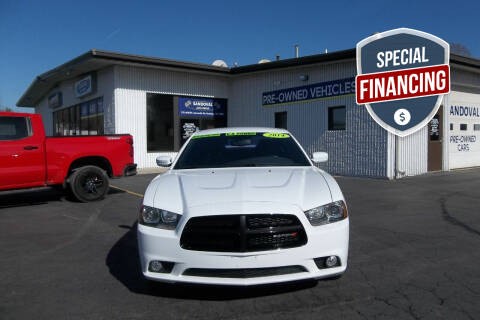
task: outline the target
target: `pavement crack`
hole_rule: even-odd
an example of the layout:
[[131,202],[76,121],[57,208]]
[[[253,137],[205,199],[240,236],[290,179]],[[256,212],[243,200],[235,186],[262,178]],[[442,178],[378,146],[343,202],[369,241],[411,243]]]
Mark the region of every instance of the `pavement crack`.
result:
[[355,312],[357,315],[363,319],[367,319],[368,320],[369,318],[368,316],[364,314],[359,310],[355,307],[357,306],[349,306],[351,310]]
[[[438,300],[439,305],[443,305],[445,302],[445,298],[439,296],[435,288],[430,289],[419,286],[411,283],[407,283],[406,286],[429,293]],[[406,295],[405,295],[399,291],[398,292],[398,293],[405,297],[407,299]]]
[[473,320],[477,319],[476,318],[472,316],[466,311],[462,309],[458,311],[460,311],[461,312],[469,318],[469,319]]
[[53,247],[36,253],[27,257],[24,257],[24,259],[31,259],[35,260],[58,251],[78,242],[90,229],[97,222],[98,218],[103,211],[105,204],[97,208],[95,208],[93,213],[89,216],[85,223],[83,224],[73,236],[72,238],[67,241],[57,245]]
[[408,308],[409,309],[405,310],[409,315],[415,319],[421,319],[422,317],[416,314],[415,309],[414,311],[413,303],[410,298],[407,294],[397,289],[397,290],[394,291],[405,300],[408,304]]
[[365,280],[367,285],[373,289],[373,290],[377,290],[376,286],[374,285],[373,284],[370,279],[367,275],[362,268],[359,268],[357,269],[361,275]]
[[449,212],[446,207],[446,198],[442,197],[440,200],[441,208],[442,212],[442,216],[444,220],[453,225],[461,228],[468,232],[473,234],[477,236],[480,236],[480,231],[477,230],[464,223],[452,216]]
[[480,295],[480,292],[476,290],[473,289],[461,281],[453,278],[446,272],[445,273],[444,271],[443,276],[451,282],[457,284],[466,289],[471,293],[475,295]]

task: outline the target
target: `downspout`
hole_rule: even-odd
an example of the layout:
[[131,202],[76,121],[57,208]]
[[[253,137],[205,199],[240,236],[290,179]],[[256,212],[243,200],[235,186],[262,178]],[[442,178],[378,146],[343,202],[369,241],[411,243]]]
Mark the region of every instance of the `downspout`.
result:
[[395,153],[394,170],[394,179],[397,179],[398,177],[398,164],[399,160],[398,149],[398,136],[396,135],[394,135],[395,141]]
[[406,173],[405,171],[400,171],[399,165],[400,159],[400,154],[399,150],[400,138],[399,136],[395,135],[395,170],[394,175],[395,173],[395,179],[398,179],[403,177],[407,174]]

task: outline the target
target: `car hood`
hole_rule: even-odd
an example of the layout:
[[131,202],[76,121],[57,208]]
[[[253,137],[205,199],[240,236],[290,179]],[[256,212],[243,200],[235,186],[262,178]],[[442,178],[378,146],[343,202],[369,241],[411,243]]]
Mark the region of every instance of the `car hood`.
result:
[[328,174],[314,167],[293,167],[277,168],[245,168],[178,170],[172,170],[155,178],[150,184],[145,194],[144,204],[178,213],[188,212],[191,208],[224,204],[228,206],[234,203],[271,203],[293,205],[305,210],[333,201],[328,181],[334,181]]

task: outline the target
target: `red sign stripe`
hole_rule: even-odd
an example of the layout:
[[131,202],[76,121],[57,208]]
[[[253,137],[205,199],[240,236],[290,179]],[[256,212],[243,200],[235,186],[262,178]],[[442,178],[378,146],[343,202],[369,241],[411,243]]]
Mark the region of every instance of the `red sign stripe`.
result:
[[448,65],[437,65],[434,66],[406,69],[377,73],[364,74],[356,76],[356,96],[357,104],[375,103],[380,102],[427,96],[450,93],[450,70]]

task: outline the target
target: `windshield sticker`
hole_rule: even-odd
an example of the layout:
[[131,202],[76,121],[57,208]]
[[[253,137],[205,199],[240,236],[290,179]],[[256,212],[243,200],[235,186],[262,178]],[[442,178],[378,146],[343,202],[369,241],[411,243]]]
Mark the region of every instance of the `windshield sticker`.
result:
[[205,134],[203,135],[198,135],[192,136],[192,139],[209,138],[212,137],[219,137],[222,135],[220,134]]
[[288,138],[290,137],[289,134],[285,133],[264,133],[263,136],[269,138]]
[[269,132],[265,133],[249,132],[228,132],[226,133],[208,134],[204,134],[196,135],[192,136],[192,139],[208,138],[225,136],[226,137],[242,137],[255,136],[258,134],[262,134],[264,137],[269,138],[289,138],[290,136],[289,134],[285,133],[279,133]]
[[256,134],[256,132],[229,132],[224,134],[226,135],[224,136],[255,136]]

